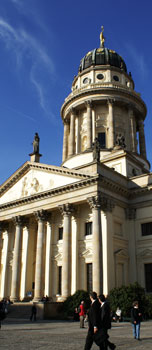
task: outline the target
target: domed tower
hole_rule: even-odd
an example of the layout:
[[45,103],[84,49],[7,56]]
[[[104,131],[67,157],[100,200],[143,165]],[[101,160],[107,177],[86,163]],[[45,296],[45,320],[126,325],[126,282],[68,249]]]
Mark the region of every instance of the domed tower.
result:
[[[104,46],[105,39],[103,33],[103,26],[100,36],[100,48],[88,52],[82,59],[80,63],[78,75],[76,75],[72,84],[72,91],[65,100],[61,110],[61,115],[64,125],[63,154],[63,166],[70,168],[80,169],[96,160],[101,162],[126,176],[132,177],[149,171],[149,163],[146,156],[146,150],[144,130],[144,121],[147,113],[146,106],[139,93],[135,92],[134,87],[134,82],[130,72],[128,75],[126,64],[120,55]],[[98,148],[98,157],[94,154]]]

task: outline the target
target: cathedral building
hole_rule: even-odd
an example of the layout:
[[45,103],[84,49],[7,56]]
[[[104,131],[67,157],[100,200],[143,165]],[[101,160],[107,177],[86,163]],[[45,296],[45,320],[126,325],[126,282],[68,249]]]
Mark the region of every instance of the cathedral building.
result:
[[134,81],[122,57],[114,51],[105,47],[105,41],[102,29],[100,36],[100,47],[88,52],[81,60],[78,73],[74,78],[71,92],[65,100],[61,108],[61,117],[64,125],[63,146],[63,158],[61,166],[56,166],[40,163],[39,136],[36,132],[33,144],[33,151],[30,155],[30,160],[26,162],[6,181],[0,187],[0,299],[9,296],[12,301],[25,300],[29,298],[38,301],[42,299],[43,295],[47,295],[52,301],[62,301],[79,289],[95,291],[107,295],[112,288],[127,285],[136,281],[145,289],[147,293],[152,292],[152,175],[146,153],[144,126],[147,111],[146,106],[139,93],[134,90]]

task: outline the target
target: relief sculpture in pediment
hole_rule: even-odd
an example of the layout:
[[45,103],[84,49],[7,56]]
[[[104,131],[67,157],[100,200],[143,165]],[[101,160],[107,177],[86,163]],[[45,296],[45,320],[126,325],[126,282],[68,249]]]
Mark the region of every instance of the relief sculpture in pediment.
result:
[[43,190],[43,186],[39,184],[39,182],[35,176],[32,180],[29,181],[27,177],[25,177],[23,181],[22,186],[21,196],[28,196],[34,194]]

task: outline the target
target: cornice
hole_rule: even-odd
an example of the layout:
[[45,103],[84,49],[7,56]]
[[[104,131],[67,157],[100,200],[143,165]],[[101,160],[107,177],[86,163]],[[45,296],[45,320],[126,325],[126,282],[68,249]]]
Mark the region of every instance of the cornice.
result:
[[112,181],[112,180],[102,176],[103,175],[99,175],[99,185],[106,189],[111,190],[117,194],[119,193],[121,195],[126,196],[124,197],[129,198],[130,196],[130,191],[127,186],[125,187],[116,182]]
[[[93,94],[99,94],[99,93],[103,94],[108,92],[108,94],[115,95],[115,98],[117,98],[117,94],[124,95],[130,99],[135,100],[138,105],[142,106],[142,110],[144,109],[144,113],[143,111],[140,112],[144,114],[144,118],[146,116],[147,110],[146,106],[144,102],[141,98],[140,95],[133,90],[129,90],[126,88],[117,84],[112,84],[113,86],[108,86],[108,83],[104,83],[106,84],[89,84],[90,88],[88,89],[85,87],[75,91],[70,94],[65,100],[61,108],[61,115],[63,118],[63,112],[64,110],[67,106],[69,104],[75,100],[80,98],[84,96],[89,96]],[[107,96],[103,97],[101,94],[100,99],[102,100],[103,98],[103,100],[107,99]],[[122,98],[120,101],[122,102]],[[110,82],[109,85],[111,85],[111,84]]]

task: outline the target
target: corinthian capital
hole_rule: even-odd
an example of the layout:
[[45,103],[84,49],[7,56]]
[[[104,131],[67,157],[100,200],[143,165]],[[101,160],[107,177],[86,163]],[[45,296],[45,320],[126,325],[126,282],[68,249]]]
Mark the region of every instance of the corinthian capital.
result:
[[86,107],[90,107],[91,108],[93,104],[92,100],[88,100],[85,102],[86,106]]
[[107,211],[112,212],[113,209],[115,205],[113,199],[109,197],[103,196],[102,197],[99,193],[99,195],[92,197],[88,198],[89,206],[90,204],[91,209],[101,209],[103,211]]
[[15,226],[22,226],[24,221],[23,218],[23,216],[19,215],[12,218],[12,219]]
[[67,204],[60,205],[59,208],[60,211],[62,215],[71,215],[73,213],[74,209],[72,205],[72,204],[67,203]]
[[115,101],[114,97],[112,100],[112,98],[108,98],[107,101],[108,106],[109,105],[113,105]]
[[47,215],[48,217],[47,213],[48,212],[42,209],[40,210],[39,210],[35,212],[34,213],[34,214],[36,218],[36,220],[40,221],[43,222],[41,221],[46,221],[47,219]]
[[89,197],[87,200],[89,204],[91,209],[101,209],[101,196],[99,195],[95,195],[97,196]]
[[76,115],[76,109],[73,107],[71,107],[69,111],[70,111],[70,114]]

